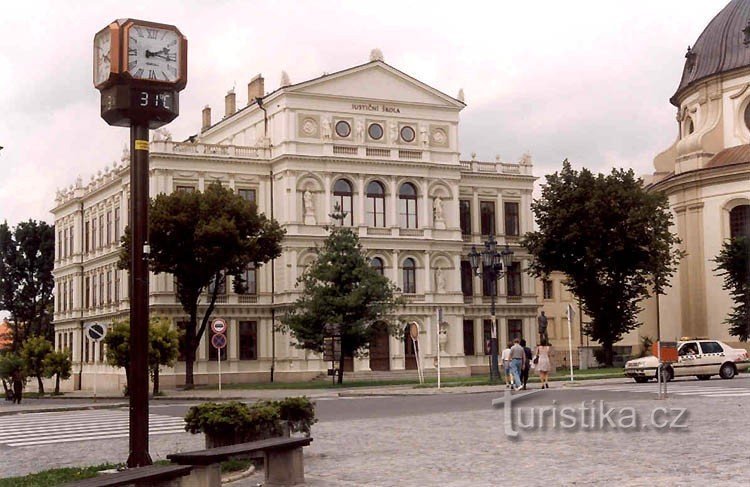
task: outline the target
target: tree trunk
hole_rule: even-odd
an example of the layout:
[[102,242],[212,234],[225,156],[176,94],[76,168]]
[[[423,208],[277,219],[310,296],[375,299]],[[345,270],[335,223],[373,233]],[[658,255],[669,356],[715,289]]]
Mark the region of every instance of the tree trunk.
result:
[[44,388],[42,380],[41,375],[37,375],[38,387],[38,391],[40,396],[43,396],[44,394]]
[[154,377],[153,381],[154,381],[153,389],[153,393],[154,397],[158,395],[159,391],[159,368],[157,365],[154,371]]
[[60,373],[56,374],[56,378],[54,394],[57,395],[59,395],[60,391]]
[[605,360],[605,366],[609,367],[613,367],[613,357],[614,359],[613,344],[611,343],[603,343],[604,356]]
[[194,389],[194,365],[197,346],[193,344],[197,339],[195,335],[197,326],[197,304],[191,308],[189,315],[189,322],[185,331],[185,383],[184,390],[190,390]]

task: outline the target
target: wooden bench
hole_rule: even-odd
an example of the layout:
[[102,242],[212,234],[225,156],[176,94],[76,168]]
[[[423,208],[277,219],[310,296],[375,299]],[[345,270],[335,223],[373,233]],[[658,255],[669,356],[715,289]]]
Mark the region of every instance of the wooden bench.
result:
[[304,483],[304,468],[302,447],[307,446],[312,442],[312,437],[296,438],[280,437],[191,452],[179,453],[167,455],[168,459],[177,464],[192,466],[191,476],[183,480],[182,485],[186,487],[221,487],[220,462],[238,456],[262,452],[264,460],[265,480],[264,487],[291,486]]
[[108,474],[101,474],[95,477],[67,484],[63,487],[109,487],[130,485],[143,486],[157,486],[164,487],[181,486],[179,479],[190,474],[192,467],[188,465],[153,465],[149,466],[129,469],[120,472]]

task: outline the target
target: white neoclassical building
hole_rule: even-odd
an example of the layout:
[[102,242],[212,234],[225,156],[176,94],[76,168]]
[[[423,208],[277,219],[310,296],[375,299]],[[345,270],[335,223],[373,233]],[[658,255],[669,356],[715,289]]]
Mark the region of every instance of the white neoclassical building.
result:
[[[459,160],[459,115],[465,104],[397,70],[375,55],[368,63],[293,85],[285,75],[279,88],[267,94],[260,75],[249,82],[246,104],[238,110],[236,94],[226,94],[224,114],[216,121],[206,106],[200,134],[177,143],[164,131],[156,131],[150,146],[150,194],[200,190],[217,181],[258,204],[259,211],[278,220],[287,233],[280,258],[257,269],[248,269],[249,291],[233,295],[231,282],[221,294],[214,316],[228,320],[228,346],[222,356],[225,381],[269,381],[272,364],[276,380],[301,380],[318,376],[330,366],[321,356],[293,347],[290,336],[273,331],[273,323],[300,294],[295,282],[314,257],[313,246],[324,239],[335,202],[349,212],[344,224],[355,227],[374,265],[397,284],[409,302],[399,313],[421,324],[420,347],[426,368],[432,368],[437,347],[436,310],[441,307],[448,324],[442,335],[442,364],[450,373],[466,375],[486,370],[485,342],[489,334],[489,288],[471,273],[467,256],[472,243],[480,244],[493,233],[501,245],[511,245],[515,262],[508,276],[499,283],[497,302],[501,341],[521,335],[534,342],[537,301],[534,280],[522,271],[531,257],[519,245],[520,236],[533,228],[530,207],[534,178],[528,154],[515,163]],[[103,364],[103,348],[82,337],[85,324],[128,318],[127,273],[116,269],[118,241],[128,221],[129,170],[127,153],[122,161],[105,168],[85,184],[81,181],[58,193],[53,211],[57,230],[55,330],[57,347],[72,349],[76,378],[66,386],[91,389],[96,379],[99,390],[122,388],[124,374]],[[371,371],[398,371],[416,367],[412,344],[383,334],[371,347],[369,356],[348,361],[346,366],[365,376]],[[150,278],[150,313],[167,317],[178,327],[187,317],[174,297],[172,277],[163,273]],[[196,384],[216,381],[218,355],[204,335],[198,351]],[[162,372],[162,383],[168,387],[183,382],[184,363]]]
[[714,260],[729,237],[750,236],[750,22],[750,0],[732,0],[710,22],[686,54],[686,60],[677,90],[670,100],[677,110],[677,139],[669,148],[654,158],[655,173],[649,179],[651,190],[664,192],[668,196],[670,209],[674,216],[674,231],[680,238],[686,255],[664,295],[647,303],[642,318],[647,325],[641,329],[641,334],[656,336],[657,309],[663,339],[674,339],[684,336],[703,336],[722,340],[735,346],[744,346],[728,333],[728,326],[724,322],[734,305],[728,292],[722,290],[723,278],[717,274]]

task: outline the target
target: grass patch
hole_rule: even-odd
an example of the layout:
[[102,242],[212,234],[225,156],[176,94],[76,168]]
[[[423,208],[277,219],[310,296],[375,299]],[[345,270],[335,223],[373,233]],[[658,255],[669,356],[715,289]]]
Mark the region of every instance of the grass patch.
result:
[[231,459],[225,461],[221,463],[221,473],[223,474],[247,470],[250,466],[254,464],[253,460],[247,459]]
[[118,464],[103,464],[99,465],[86,467],[73,467],[53,469],[43,471],[25,476],[0,479],[0,487],[49,487],[56,486],[75,481],[95,477],[99,471],[115,468],[119,466]]

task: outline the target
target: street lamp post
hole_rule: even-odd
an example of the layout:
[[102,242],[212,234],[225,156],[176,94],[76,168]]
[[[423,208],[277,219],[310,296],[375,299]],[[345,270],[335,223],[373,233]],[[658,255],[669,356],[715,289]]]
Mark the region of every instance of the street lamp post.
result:
[[[497,281],[506,274],[508,269],[512,262],[513,253],[506,243],[504,250],[498,252],[497,245],[494,235],[490,235],[484,245],[485,249],[480,254],[474,245],[469,254],[470,263],[474,274],[490,281],[491,309],[490,308],[491,320],[491,329],[490,352],[491,356],[490,375],[490,380],[499,380],[500,377],[498,359],[498,334],[496,316],[496,305]],[[480,269],[480,256],[482,266]]]

